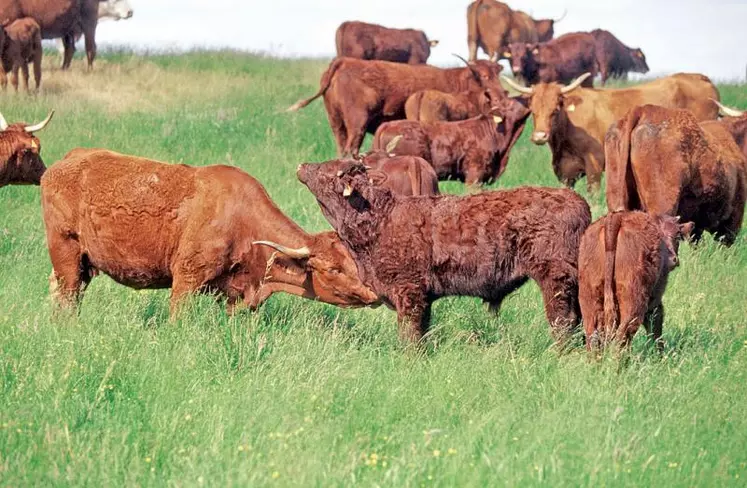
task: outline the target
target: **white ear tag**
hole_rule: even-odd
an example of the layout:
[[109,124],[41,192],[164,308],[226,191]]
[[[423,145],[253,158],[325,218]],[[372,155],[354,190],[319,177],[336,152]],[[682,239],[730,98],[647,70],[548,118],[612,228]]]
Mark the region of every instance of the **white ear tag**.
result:
[[501,123],[503,120],[503,118],[499,116],[494,115],[493,118],[494,122],[497,124]]
[[568,106],[567,110],[568,112],[572,112],[575,111],[575,104],[572,104]]

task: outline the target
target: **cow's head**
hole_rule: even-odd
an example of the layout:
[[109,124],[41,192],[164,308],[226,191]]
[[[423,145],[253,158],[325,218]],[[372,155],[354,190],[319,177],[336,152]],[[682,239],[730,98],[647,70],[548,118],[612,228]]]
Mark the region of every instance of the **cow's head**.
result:
[[679,216],[675,217],[664,215],[658,215],[655,217],[658,227],[664,248],[666,263],[668,270],[670,271],[679,265],[678,251],[680,241],[689,239],[694,226],[694,222],[688,222],[681,225]]
[[132,8],[127,0],[100,0],[99,3],[98,14],[98,18],[110,18],[117,21],[124,19],[128,19],[132,17],[134,13]]
[[630,54],[632,59],[633,65],[632,71],[636,72],[645,73],[649,72],[649,66],[647,65],[646,58],[642,50],[638,48],[630,49]]
[[510,61],[512,71],[515,76],[524,76],[525,73],[537,71],[538,67],[536,57],[539,53],[539,48],[537,44],[526,43],[522,42],[514,42],[509,44],[503,54],[504,57]]
[[33,133],[44,129],[55,112],[51,111],[47,118],[40,123],[29,125],[22,123],[8,124],[0,113],[0,186],[8,184],[32,184],[39,185],[42,176],[46,169],[40,155],[41,147],[39,139]]
[[533,143],[542,145],[548,142],[553,133],[553,129],[556,128],[566,120],[566,112],[575,110],[576,102],[568,101],[569,94],[580,86],[591,74],[586,72],[567,86],[556,83],[540,83],[530,88],[519,84],[506,77],[502,77],[505,82],[524,95],[529,97],[529,107],[532,114],[534,125],[534,131],[531,137]]
[[499,76],[502,69],[502,65],[485,60],[478,60],[469,62],[460,56],[454,55],[465,63],[466,67],[463,71],[463,86],[466,87],[482,89],[489,89],[498,91],[503,90],[499,80]]
[[505,170],[511,149],[520,137],[527,120],[530,113],[529,109],[522,103],[514,98],[506,97],[492,106],[489,114],[496,128],[496,137],[495,142],[497,151],[486,179],[488,184],[498,178]]
[[284,291],[341,307],[359,307],[380,304],[375,292],[363,284],[358,274],[356,263],[335,232],[323,232],[312,236],[309,244],[301,248],[291,248],[272,241],[258,241],[253,244],[268,246],[278,251],[280,257],[271,258],[265,278],[265,284],[279,283],[284,285]]

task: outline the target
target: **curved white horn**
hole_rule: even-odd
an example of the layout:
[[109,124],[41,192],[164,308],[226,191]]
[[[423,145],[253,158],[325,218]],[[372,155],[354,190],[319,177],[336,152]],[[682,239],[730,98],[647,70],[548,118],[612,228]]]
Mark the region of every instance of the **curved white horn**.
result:
[[714,99],[710,99],[719,107],[720,114],[733,117],[739,117],[747,113],[747,111],[740,111],[726,106],[722,104],[718,101]]
[[534,94],[534,89],[519,84],[504,75],[501,75],[501,79],[513,88],[521,93],[528,94]]
[[1,112],[0,115],[0,131],[3,131],[7,129],[9,125],[2,114]]
[[560,18],[556,19],[554,19],[554,22],[559,22],[564,19],[567,14],[567,9],[564,9],[564,11]]
[[24,130],[29,133],[37,132],[45,128],[46,126],[51,120],[55,112],[54,110],[51,110],[47,118],[40,122],[34,125],[29,125],[25,126]]
[[561,89],[561,93],[564,94],[569,92],[579,87],[585,80],[591,76],[591,73],[587,72],[580,76],[570,84],[562,88]]
[[251,244],[256,245],[263,245],[271,247],[284,254],[290,257],[295,259],[299,259],[308,258],[311,254],[309,248],[305,246],[297,249],[289,248],[285,246],[275,243],[271,241],[255,241]]

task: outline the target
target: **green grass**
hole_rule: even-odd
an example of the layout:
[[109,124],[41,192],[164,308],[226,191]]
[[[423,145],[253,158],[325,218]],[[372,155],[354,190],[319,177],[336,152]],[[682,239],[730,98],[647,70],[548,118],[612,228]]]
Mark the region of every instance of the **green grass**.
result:
[[[708,238],[697,249],[682,246],[682,266],[672,274],[666,295],[665,354],[660,358],[641,335],[635,338],[630,357],[593,360],[580,348],[561,354],[553,347],[537,287],[531,283],[507,300],[499,317],[491,317],[476,299],[440,299],[434,310],[435,329],[423,354],[401,346],[396,337],[395,313],[383,308],[348,311],[290,296],[275,296],[258,312],[227,317],[221,304],[208,297],[196,297],[179,321],[168,322],[168,291],[133,291],[100,276],[88,287],[79,318],[54,316],[48,296],[49,259],[46,250],[37,187],[3,187],[0,196],[0,486],[86,485],[91,486],[350,486],[745,486],[747,465],[747,233],[743,231],[734,247],[725,250]],[[282,110],[317,89],[324,61],[283,61],[228,52],[203,52],[135,58],[123,51],[104,56],[93,74],[85,73],[80,59],[69,74],[50,69],[58,60],[47,61],[44,93],[36,97],[1,95],[0,108],[9,121],[36,121],[54,107],[58,116],[41,136],[44,159],[50,165],[75,146],[97,146],[168,161],[200,165],[229,162],[258,177],[281,208],[310,232],[329,228],[311,195],[293,176],[298,162],[327,160],[336,152],[320,101],[294,115]],[[525,184],[559,186],[550,168],[549,150],[529,144],[526,131],[497,187],[507,188]],[[726,104],[747,108],[746,86],[722,86],[722,97]],[[596,218],[605,212],[601,194],[590,200]],[[446,183],[446,192],[463,192],[462,184]]]

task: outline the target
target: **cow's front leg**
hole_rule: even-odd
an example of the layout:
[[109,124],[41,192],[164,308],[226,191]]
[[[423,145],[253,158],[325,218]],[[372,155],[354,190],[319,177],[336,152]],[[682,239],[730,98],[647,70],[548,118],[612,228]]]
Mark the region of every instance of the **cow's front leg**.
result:
[[428,330],[430,324],[431,304],[425,293],[420,290],[416,290],[408,289],[393,293],[393,303],[397,311],[398,317],[398,326],[400,338],[411,343],[416,343],[420,341]]

